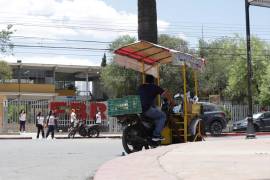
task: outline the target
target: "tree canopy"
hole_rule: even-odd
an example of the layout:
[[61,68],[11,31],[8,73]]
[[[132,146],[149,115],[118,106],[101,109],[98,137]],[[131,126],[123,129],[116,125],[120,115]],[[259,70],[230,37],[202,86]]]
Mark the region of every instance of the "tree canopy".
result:
[[[239,43],[239,54],[236,59],[229,71],[227,91],[227,95],[233,100],[239,102],[246,102],[247,94],[247,68],[246,61],[245,46],[245,42],[243,38]],[[267,67],[269,63],[269,53],[270,51],[269,46],[270,45],[258,38],[254,37],[251,39],[252,49],[252,65],[253,69],[252,74],[253,78],[252,79],[252,91],[255,104],[263,101],[259,99],[261,92],[262,86],[264,81],[267,80]]]
[[9,79],[11,78],[12,74],[12,70],[11,68],[8,64],[8,63],[2,60],[0,60],[0,79],[4,81],[4,80]]
[[[127,69],[124,68],[119,66],[111,61],[106,65],[106,66],[102,68],[101,75],[101,79],[103,83],[103,85],[105,89],[106,95],[107,93],[109,97],[120,97],[125,95],[134,94],[136,89],[134,87],[138,86],[137,85],[137,74],[135,71]],[[136,39],[137,38],[126,35],[119,37],[109,45],[110,50],[111,48],[111,53],[113,53],[113,49],[114,50],[124,45],[132,43],[136,41]]]
[[101,67],[105,67],[107,64],[107,58],[105,53],[104,53],[101,63]]
[[[10,39],[10,36],[15,32],[13,31],[12,30],[12,25],[8,25],[7,28],[0,31],[0,54],[8,54],[12,53],[13,47],[14,46]],[[0,60],[0,79],[3,80],[10,79],[12,75],[12,70],[8,63],[3,60]]]
[[[247,79],[246,56],[246,52],[245,39],[240,37],[236,34],[234,38],[221,38],[208,42],[200,40],[198,50],[189,49],[187,41],[177,37],[163,34],[159,36],[159,44],[167,47],[185,52],[196,52],[193,54],[204,57],[206,61],[206,65],[204,69],[199,75],[199,83],[200,97],[208,97],[209,95],[216,94],[220,95],[225,100],[231,100],[238,103],[245,103],[247,99]],[[270,46],[267,42],[263,41],[256,37],[252,37],[251,41],[252,47],[252,56],[253,74],[252,87],[254,102],[266,105],[270,103],[270,86],[269,82],[270,76],[270,67],[269,62]],[[141,82],[141,78],[138,72],[120,67],[112,62],[109,62],[107,66],[103,70],[101,74],[102,80],[106,88],[114,91],[110,95],[110,97],[120,97],[124,95],[135,94],[138,86]],[[169,90],[174,94],[179,92],[182,93],[183,86],[180,68],[169,65],[162,65],[160,69],[160,82],[161,86]],[[114,41],[109,48],[113,50],[124,45],[135,42],[136,38],[128,36],[121,36]],[[194,84],[192,71],[188,70],[187,79],[188,85],[188,89],[192,94],[194,91]]]
[[12,29],[12,25],[8,25],[6,29],[4,29],[1,31],[0,32],[0,53],[2,54],[11,53],[13,49],[14,45],[11,41],[10,38],[10,36],[15,32]]
[[[207,96],[211,94],[219,94],[224,99],[231,100],[238,103],[245,103],[247,96],[247,77],[246,54],[246,44],[245,39],[240,37],[236,35],[234,38],[224,38],[215,40],[211,42],[204,42],[200,41],[199,47],[199,53],[205,57],[206,61],[206,65],[205,70],[201,73],[200,80],[200,88],[203,95]],[[252,37],[251,41],[252,47],[252,58],[253,72],[252,89],[254,98],[254,102],[262,102],[262,95],[259,94],[263,91],[262,85],[266,83],[266,75],[268,63],[269,46],[270,45],[256,37]]]

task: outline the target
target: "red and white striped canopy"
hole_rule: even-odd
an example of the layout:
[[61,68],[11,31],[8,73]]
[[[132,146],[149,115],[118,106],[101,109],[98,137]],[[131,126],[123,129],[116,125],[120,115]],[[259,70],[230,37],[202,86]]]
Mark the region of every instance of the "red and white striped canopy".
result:
[[139,41],[134,43],[124,46],[116,50],[115,51],[116,56],[114,57],[114,61],[121,66],[132,69],[137,71],[146,73],[147,74],[151,74],[157,77],[157,66],[160,64],[171,64],[180,66],[184,64],[192,68],[197,69],[201,69],[204,65],[204,60],[200,58],[196,58],[190,54],[184,53],[171,49],[155,44],[145,41]]

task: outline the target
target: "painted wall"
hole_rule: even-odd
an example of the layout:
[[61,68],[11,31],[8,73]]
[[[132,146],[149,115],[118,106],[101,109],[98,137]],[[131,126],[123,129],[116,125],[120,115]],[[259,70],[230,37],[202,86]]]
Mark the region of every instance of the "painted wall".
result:
[[25,84],[21,83],[20,85],[15,83],[10,84],[6,83],[4,84],[0,84],[0,92],[25,92],[42,93],[55,93],[55,85],[51,84]]
[[76,96],[75,90],[55,90],[55,93],[58,93],[58,96]]

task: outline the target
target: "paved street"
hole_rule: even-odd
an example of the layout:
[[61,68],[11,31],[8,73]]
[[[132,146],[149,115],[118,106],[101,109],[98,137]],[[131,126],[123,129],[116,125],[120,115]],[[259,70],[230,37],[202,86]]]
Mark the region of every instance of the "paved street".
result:
[[104,139],[66,139],[62,140],[58,139],[54,140],[0,140],[0,180],[43,180],[89,180],[100,165],[109,160],[121,155],[122,151],[121,139],[110,139],[106,138]]

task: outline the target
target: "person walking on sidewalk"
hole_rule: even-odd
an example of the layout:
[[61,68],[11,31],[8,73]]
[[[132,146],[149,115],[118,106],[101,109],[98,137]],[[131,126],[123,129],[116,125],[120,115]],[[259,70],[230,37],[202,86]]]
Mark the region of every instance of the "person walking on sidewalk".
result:
[[78,122],[77,121],[76,112],[75,114],[75,109],[72,109],[71,111],[70,118],[71,126],[70,124],[71,128],[75,128]]
[[96,119],[95,123],[99,125],[100,125],[102,121],[101,112],[100,113],[99,109],[97,109],[96,118]]
[[24,110],[21,110],[19,114],[20,129],[20,132],[24,132],[25,134],[25,126],[26,118],[26,114]]
[[41,131],[42,134],[42,138],[45,138],[44,131],[44,118],[41,114],[41,112],[39,112],[36,118],[36,122],[37,132],[37,139],[39,139],[39,135]]
[[47,118],[46,127],[48,127],[47,133],[46,134],[46,138],[48,137],[51,132],[51,136],[53,140],[54,138],[54,131],[56,123],[56,120],[55,113],[54,113],[50,110],[49,114]]

